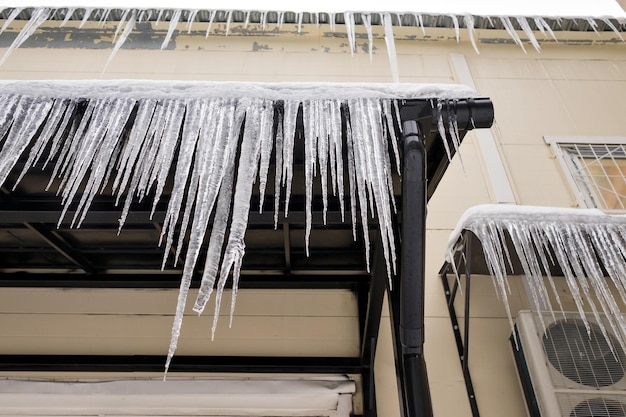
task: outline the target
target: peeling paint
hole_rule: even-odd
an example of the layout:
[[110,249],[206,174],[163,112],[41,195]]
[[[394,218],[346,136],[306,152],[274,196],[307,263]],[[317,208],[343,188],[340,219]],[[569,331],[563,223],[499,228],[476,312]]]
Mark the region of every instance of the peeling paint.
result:
[[269,51],[273,49],[267,44],[259,44],[258,42],[254,41],[252,45],[252,50],[253,52],[264,51]]

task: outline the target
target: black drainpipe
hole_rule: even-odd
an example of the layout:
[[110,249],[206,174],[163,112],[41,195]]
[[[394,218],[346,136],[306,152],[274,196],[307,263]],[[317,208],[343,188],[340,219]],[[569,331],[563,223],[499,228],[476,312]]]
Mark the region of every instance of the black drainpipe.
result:
[[[426,137],[431,138],[438,133],[437,124],[439,116],[446,122],[452,114],[457,123],[462,138],[467,131],[476,128],[487,128],[492,125],[494,116],[493,103],[484,97],[475,99],[451,100],[442,109],[443,114],[439,115],[433,102],[429,103],[422,101],[407,101],[401,106],[403,166],[402,171],[402,206],[400,278],[398,294],[391,294],[392,321],[397,321],[393,324],[396,341],[396,357],[401,403],[401,413],[403,417],[432,417],[433,413],[427,371],[424,354],[424,319],[425,253],[427,200],[434,190],[429,190],[428,180],[434,181],[430,188],[436,187],[441,173],[433,172],[433,178],[429,178],[428,162],[429,158],[434,162],[447,156],[429,154],[436,153],[433,149],[426,151]],[[452,146],[450,138],[439,138],[447,141]]]
[[424,339],[424,285],[425,263],[425,247],[427,188],[425,143],[416,120],[403,121],[402,217],[401,275],[400,284],[400,340],[402,347],[402,364],[405,380],[405,405],[408,416],[433,416],[427,372],[423,349]]

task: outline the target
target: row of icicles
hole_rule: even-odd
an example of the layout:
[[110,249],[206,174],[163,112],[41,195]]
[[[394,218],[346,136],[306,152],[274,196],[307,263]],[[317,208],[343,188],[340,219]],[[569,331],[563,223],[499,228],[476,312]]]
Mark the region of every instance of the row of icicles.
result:
[[[69,204],[77,204],[70,224],[79,228],[95,197],[110,187],[118,203],[122,205],[120,224],[122,228],[133,201],[152,195],[153,213],[162,195],[167,178],[175,178],[160,237],[165,244],[163,266],[172,250],[175,262],[185,251],[183,272],[167,362],[168,366],[176,348],[190,286],[204,241],[208,238],[203,276],[194,311],[201,313],[216,286],[216,301],[213,332],[216,328],[222,296],[227,278],[232,275],[231,321],[237,294],[237,287],[245,249],[245,237],[253,190],[258,185],[262,209],[271,161],[275,161],[274,221],[277,225],[281,200],[287,217],[293,174],[295,140],[304,140],[306,217],[305,244],[307,254],[312,222],[313,180],[319,176],[321,184],[324,223],[329,193],[339,200],[341,213],[350,213],[354,240],[360,223],[365,247],[365,260],[369,271],[369,216],[376,218],[389,278],[395,273],[395,243],[392,223],[395,209],[392,175],[400,166],[396,132],[399,122],[398,105],[394,99],[357,98],[353,99],[284,100],[278,112],[274,100],[255,98],[143,99],[121,98],[54,98],[12,94],[0,96],[0,184],[4,183],[24,152],[28,155],[14,187],[34,164],[51,165],[53,172],[48,188],[56,182],[64,206],[59,225],[68,213]],[[459,134],[455,116],[442,117],[442,105],[434,100],[430,105],[438,111],[440,133],[453,137],[452,146],[459,147]],[[302,116],[302,131],[296,128],[299,112]]]
[[[156,25],[164,18],[166,11],[170,11],[167,33],[160,49],[165,49],[169,44],[180,23],[186,23],[186,29],[189,34],[200,10],[164,9],[159,10],[155,18],[152,9],[124,9],[115,29],[113,48],[107,62],[107,66],[123,45],[138,23],[147,22],[154,18]],[[392,12],[368,13],[347,11],[342,13],[350,50],[353,55],[356,51],[356,22],[355,15],[360,15],[362,24],[367,34],[370,60],[373,56],[374,42],[372,14],[378,14],[383,28],[393,81],[399,82],[393,25]],[[532,17],[486,16],[493,28],[495,20],[499,20],[511,39],[526,52],[524,42],[520,36],[514,22],[519,26],[533,47],[540,52],[540,43],[534,32],[539,31],[544,38],[550,37],[557,42],[554,30],[544,18],[538,16]],[[58,8],[41,7],[32,9],[30,18],[0,60],[1,66],[13,51],[25,42],[46,21],[54,19],[61,20],[60,26],[64,27],[76,12],[78,8]],[[469,13],[461,16],[450,14],[454,28],[457,43],[460,39],[460,17],[467,31],[469,39],[475,51],[479,53],[476,42],[475,17]],[[83,12],[79,29],[98,11],[103,24],[107,21],[113,9],[91,8],[80,8]],[[597,34],[598,20],[604,22],[624,42],[621,32],[608,17],[587,17],[583,18]],[[9,26],[26,8],[16,7],[11,10],[0,30],[1,35]],[[401,24],[403,15],[409,14],[414,17],[416,25],[426,34],[422,15],[418,13],[395,13],[397,22]],[[209,16],[206,31],[206,37],[210,34],[216,16],[219,10],[208,10]],[[226,26],[224,34],[228,36],[233,19],[233,9],[226,12]],[[297,19],[297,32],[301,34],[304,12],[296,13]],[[335,33],[335,13],[323,13],[329,15],[330,31]],[[269,12],[261,12],[260,22],[264,32],[267,26],[267,16]],[[278,12],[277,24],[279,28],[284,24],[285,12]],[[251,11],[246,11],[245,28],[249,24]],[[320,13],[314,14],[316,25],[320,24]]]

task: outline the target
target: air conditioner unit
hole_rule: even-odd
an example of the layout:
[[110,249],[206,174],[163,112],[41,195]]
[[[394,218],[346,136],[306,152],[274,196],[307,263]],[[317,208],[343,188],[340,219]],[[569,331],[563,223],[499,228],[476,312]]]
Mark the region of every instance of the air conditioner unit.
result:
[[511,341],[521,383],[526,398],[529,414],[533,417],[626,417],[626,354],[620,346],[618,336],[612,333],[606,322],[605,326],[609,341],[605,338],[598,323],[591,314],[586,317],[590,327],[589,334],[579,313],[556,314],[556,320],[548,313],[521,311],[517,317]]

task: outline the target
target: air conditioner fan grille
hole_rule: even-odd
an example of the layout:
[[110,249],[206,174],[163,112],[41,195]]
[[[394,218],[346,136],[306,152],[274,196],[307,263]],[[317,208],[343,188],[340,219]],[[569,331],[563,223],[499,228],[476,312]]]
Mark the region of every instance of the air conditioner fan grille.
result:
[[549,362],[557,371],[570,380],[588,387],[599,388],[611,386],[620,381],[625,375],[626,356],[620,346],[616,338],[609,334],[610,343],[603,335],[599,326],[591,322],[589,335],[581,319],[570,319],[568,320],[560,320],[550,325],[546,329],[542,339],[544,351]]

